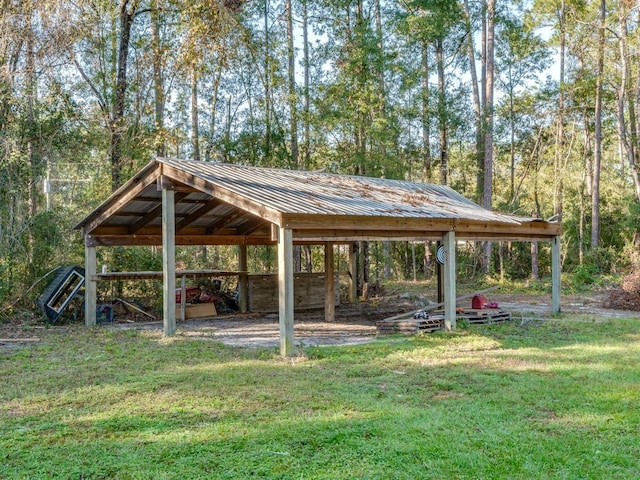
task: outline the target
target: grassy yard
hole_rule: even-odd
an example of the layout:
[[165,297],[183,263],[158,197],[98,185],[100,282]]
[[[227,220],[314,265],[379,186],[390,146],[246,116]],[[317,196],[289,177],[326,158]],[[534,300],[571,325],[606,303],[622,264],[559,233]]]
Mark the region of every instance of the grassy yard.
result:
[[309,348],[292,361],[279,358],[275,351],[233,348],[209,341],[185,338],[163,339],[157,334],[80,328],[50,332],[39,345],[0,350],[0,479],[252,479],[640,479],[640,320],[566,317],[527,327],[513,323],[411,338],[391,337],[356,347]]

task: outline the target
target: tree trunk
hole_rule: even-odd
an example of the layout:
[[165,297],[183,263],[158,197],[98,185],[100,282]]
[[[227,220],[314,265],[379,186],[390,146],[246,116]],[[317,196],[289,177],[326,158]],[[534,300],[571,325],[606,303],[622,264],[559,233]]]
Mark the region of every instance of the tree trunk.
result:
[[562,221],[563,207],[563,181],[564,133],[564,115],[565,61],[566,39],[566,7],[565,0],[562,0],[559,22],[560,36],[559,61],[559,89],[556,128],[554,168],[554,214],[558,216],[558,221]]
[[296,103],[297,99],[295,77],[295,57],[294,42],[292,0],[286,0],[285,8],[287,12],[287,42],[289,98],[290,120],[291,152],[291,164],[293,168],[303,169],[303,165],[299,161],[297,123],[298,121]]
[[219,99],[219,89],[222,76],[222,72],[224,68],[224,55],[220,51],[218,61],[217,68],[214,75],[213,90],[211,95],[210,118],[207,148],[205,152],[205,160],[209,161],[213,160],[213,151],[215,143],[216,126],[216,122]]
[[[38,145],[36,119],[35,113],[37,101],[36,61],[35,56],[35,43],[33,27],[33,5],[27,1],[27,10],[25,14],[26,62],[26,78],[25,91],[27,103],[27,109],[26,116],[27,122],[26,141],[30,167],[30,173],[28,181],[28,207],[29,217],[32,218],[37,214],[37,183],[38,171],[40,167],[40,161],[38,153],[39,148]],[[32,237],[29,243],[33,243]]]
[[432,181],[432,171],[431,173],[432,162],[430,146],[430,125],[429,102],[429,69],[428,44],[424,39],[421,43],[421,80],[422,120],[422,137],[423,159],[423,179],[426,181]]
[[131,30],[138,4],[138,0],[120,0],[119,9],[119,32],[120,32],[117,57],[116,85],[113,99],[110,130],[111,184],[113,192],[122,184],[122,161],[125,135],[126,129],[124,113],[126,96],[128,84],[127,77],[128,56],[129,52]]
[[152,37],[151,41],[153,60],[152,59],[153,66],[154,104],[156,140],[156,155],[162,157],[166,156],[166,146],[164,130],[164,121],[165,99],[164,88],[163,65],[163,56],[160,41],[160,0],[154,0],[154,7],[151,12],[151,29]]
[[445,78],[444,73],[443,43],[442,39],[436,40],[436,56],[438,76],[438,111],[440,138],[440,180],[443,185],[448,185],[448,119],[446,103]]
[[[631,89],[631,81],[629,73],[629,54],[627,40],[628,35],[627,16],[628,12],[625,3],[621,2],[618,8],[619,22],[619,44],[621,63],[621,78],[618,93],[617,105],[619,137],[621,148],[625,155],[629,166],[634,185],[636,202],[640,202],[640,175],[638,169],[637,134],[635,127],[635,106],[633,101],[629,101]],[[628,106],[629,116],[628,129],[625,115],[625,101]]]
[[271,59],[270,50],[269,15],[269,0],[264,0],[264,42],[265,47],[264,62],[264,74],[265,114],[265,124],[264,157],[269,163],[271,155],[271,75],[270,68]]
[[191,132],[192,136],[191,140],[192,146],[192,159],[196,161],[200,161],[200,150],[199,127],[198,97],[198,75],[194,66],[192,67],[191,76]]
[[593,171],[592,208],[591,249],[597,248],[599,244],[600,226],[600,179],[602,156],[602,104],[604,61],[604,53],[606,34],[605,28],[606,10],[606,0],[601,0],[600,4],[598,53],[597,62],[596,92],[595,99],[595,110],[594,114],[595,118],[595,145]]
[[303,169],[308,169],[310,165],[310,121],[309,117],[310,113],[310,62],[309,51],[308,28],[308,23],[307,0],[302,0],[303,10],[303,18],[302,22],[303,28],[303,43],[304,71],[304,144]]
[[[483,129],[482,122],[482,104],[480,94],[478,83],[476,68],[476,61],[473,40],[473,33],[471,24],[469,4],[468,0],[464,0],[465,23],[467,42],[467,52],[470,70],[473,97],[476,143],[476,159],[478,172],[483,171],[484,159]],[[477,178],[477,191],[479,196],[482,189],[483,177],[479,172]]]
[[[486,13],[487,17],[486,27],[485,64],[485,82],[484,121],[485,128],[484,135],[484,157],[482,206],[488,210],[492,210],[492,183],[493,161],[493,104],[494,82],[494,38],[495,0],[487,0],[487,9]],[[489,273],[491,261],[491,242],[485,242],[483,264],[485,273]]]
[[[383,124],[386,124],[386,109],[387,111],[386,102],[385,67],[385,61],[383,36],[380,0],[374,0],[374,12],[376,24],[377,61],[378,87],[379,116]],[[385,162],[386,160],[387,151],[386,146],[387,139],[385,135],[383,135],[381,140],[380,151]]]

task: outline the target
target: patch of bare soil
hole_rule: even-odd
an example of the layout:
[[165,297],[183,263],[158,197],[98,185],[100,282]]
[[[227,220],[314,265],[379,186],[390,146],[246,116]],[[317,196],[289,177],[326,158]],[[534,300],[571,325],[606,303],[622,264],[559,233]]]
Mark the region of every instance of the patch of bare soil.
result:
[[[297,346],[344,345],[362,344],[372,341],[376,335],[376,322],[399,313],[412,312],[424,305],[421,300],[413,297],[394,296],[374,299],[356,304],[343,304],[335,308],[335,322],[325,322],[323,309],[296,311],[294,323],[294,337]],[[189,320],[178,323],[178,335],[194,338],[217,340],[229,345],[251,347],[279,347],[279,318],[277,312],[267,314],[234,314],[199,320]],[[115,328],[160,330],[163,325],[159,322],[148,322],[143,324],[135,323],[117,323],[110,327]]]
[[[355,304],[342,304],[336,308],[335,322],[324,322],[324,310],[295,311],[294,336],[298,346],[343,345],[371,342],[376,337],[376,322],[402,313],[414,312],[429,304],[431,298],[410,294],[379,297]],[[196,339],[220,341],[230,345],[252,347],[279,347],[279,324],[277,313],[223,315],[207,319],[178,322],[178,335]],[[59,333],[68,328],[71,335],[77,324],[46,326],[40,320],[28,319],[15,319],[10,322],[0,323],[0,349],[32,344],[52,333]],[[613,317],[640,317],[640,304],[629,304],[639,311],[623,311],[615,300],[611,291],[585,295],[563,295],[561,308],[563,312],[589,314]],[[514,319],[544,318],[551,315],[551,295],[514,294],[494,292],[487,295],[492,302],[497,302],[502,309],[510,311]],[[103,328],[147,330],[161,332],[162,322],[145,322],[117,319],[114,323],[104,324]],[[470,303],[471,299],[460,302],[463,306]],[[636,294],[640,295],[639,285]]]

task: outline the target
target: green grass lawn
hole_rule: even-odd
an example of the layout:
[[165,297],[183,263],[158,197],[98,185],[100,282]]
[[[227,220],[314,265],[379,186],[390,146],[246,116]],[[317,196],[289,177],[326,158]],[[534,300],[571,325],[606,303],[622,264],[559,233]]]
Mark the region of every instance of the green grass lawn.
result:
[[640,320],[565,317],[525,328],[513,323],[472,328],[452,334],[383,338],[361,346],[309,348],[294,360],[280,358],[275,351],[232,348],[210,341],[178,337],[167,340],[154,333],[75,328],[51,331],[39,345],[0,350],[0,479],[213,479],[639,479],[640,471]]

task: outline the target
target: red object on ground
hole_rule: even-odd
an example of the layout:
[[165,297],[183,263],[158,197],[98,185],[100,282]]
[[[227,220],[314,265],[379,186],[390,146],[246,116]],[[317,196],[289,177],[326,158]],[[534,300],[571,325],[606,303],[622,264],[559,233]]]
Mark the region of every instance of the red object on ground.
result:
[[472,308],[477,309],[483,309],[487,308],[488,304],[486,297],[483,295],[474,295],[472,299]]
[[[186,301],[187,303],[195,301],[199,298],[201,292],[200,288],[196,287],[186,287]],[[176,303],[180,304],[182,295],[182,289],[177,287],[176,292]]]

